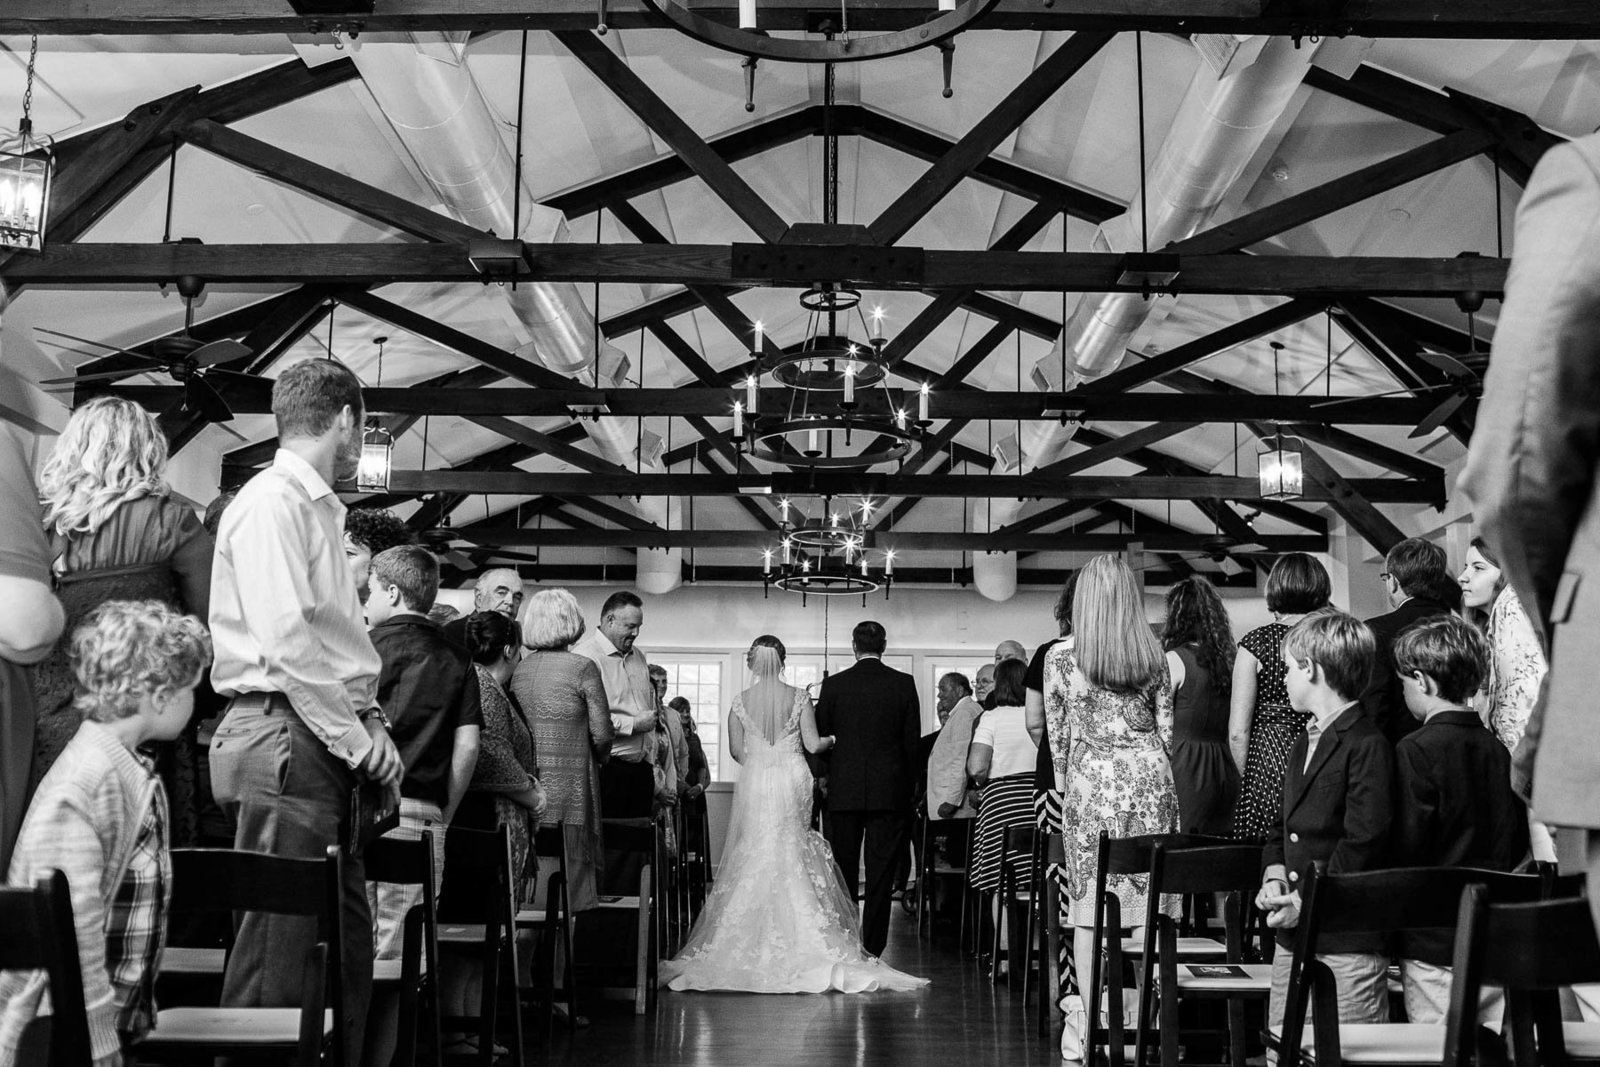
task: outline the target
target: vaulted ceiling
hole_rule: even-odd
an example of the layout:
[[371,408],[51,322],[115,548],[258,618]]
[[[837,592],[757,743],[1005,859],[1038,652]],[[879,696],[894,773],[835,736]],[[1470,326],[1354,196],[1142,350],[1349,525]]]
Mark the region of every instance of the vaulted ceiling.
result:
[[[1096,228],[1139,201],[1142,121],[1147,162],[1174,136],[1193,83],[1214,81],[1199,40],[1178,34],[1178,15],[1257,6],[1162,0],[1141,23],[1084,13],[1108,5],[1059,1],[1048,11],[1009,3],[956,39],[951,97],[945,98],[938,50],[835,68],[839,224],[822,258],[772,268],[742,249],[824,217],[824,67],[761,62],[748,112],[740,61],[657,25],[639,4],[610,4],[611,32],[593,35],[593,6],[383,3],[357,38],[314,31],[275,0],[219,5],[140,0],[101,20],[81,5],[22,0],[1,16],[0,102],[20,99],[28,29],[41,32],[33,119],[63,145],[50,248],[0,263],[11,297],[0,334],[0,410],[55,426],[74,393],[42,393],[34,382],[108,367],[107,350],[42,334],[37,327],[130,348],[179,329],[183,308],[167,278],[191,272],[208,280],[194,335],[244,339],[256,354],[233,369],[269,378],[299,359],[333,353],[376,389],[368,403],[397,434],[392,506],[424,527],[447,522],[478,539],[477,563],[504,548],[552,578],[626,571],[639,547],[678,545],[700,579],[754,579],[777,514],[774,497],[740,495],[751,479],[775,473],[778,492],[808,486],[732,449],[728,410],[749,363],[753,321],[779,345],[801,341],[803,281],[854,280],[897,336],[894,390],[935,383],[932,425],[907,464],[817,483],[855,500],[870,490],[886,542],[902,535],[903,576],[959,582],[980,548],[1019,552],[1021,581],[1053,581],[1085,553],[1133,539],[1165,550],[1160,574],[1217,570],[1197,545],[1216,530],[1280,547],[1317,547],[1335,516],[1378,545],[1442,500],[1470,429],[1471,402],[1424,439],[1406,435],[1451,389],[1418,346],[1466,347],[1460,289],[1488,292],[1476,326],[1490,336],[1520,183],[1543,147],[1600,123],[1600,69],[1591,28],[1562,4],[1524,3],[1512,31],[1556,39],[1500,40],[1483,4],[1436,2],[1453,40],[1359,35],[1417,28],[1382,20],[1399,3],[1374,3],[1347,36],[1302,40],[1311,65],[1205,223],[1169,294],[1156,295],[1107,389],[1081,384],[1068,408],[1082,420],[1070,443],[1010,468],[1004,442],[1045,413],[1035,367],[1060,390],[1056,339],[1080,300],[1115,286]],[[529,245],[532,276],[571,281],[630,368],[607,396],[614,433],[662,438],[661,464],[605,452],[574,407],[594,380],[547,368],[501,284],[483,285],[465,259],[464,228],[445,211],[418,155],[350,56],[407,40],[465,67],[489,106],[504,151],[514,151],[520,109],[525,196],[566,215],[570,246]],[[169,417],[173,440],[235,480],[272,455],[264,387],[228,386],[237,418],[222,426]],[[1306,499],[1291,505],[1253,499],[1256,440],[1278,420],[1296,425],[1315,454]],[[1063,81],[1024,106],[1019,84],[1072,46],[1082,52]],[[156,373],[109,386],[165,410],[173,383]],[[415,40],[385,31],[384,10],[438,15]],[[907,4],[872,3],[859,16],[903,20]],[[923,252],[896,258],[870,246],[874,228],[894,246]],[[1241,17],[1208,30],[1290,29]],[[941,195],[914,197],[945,168]]]

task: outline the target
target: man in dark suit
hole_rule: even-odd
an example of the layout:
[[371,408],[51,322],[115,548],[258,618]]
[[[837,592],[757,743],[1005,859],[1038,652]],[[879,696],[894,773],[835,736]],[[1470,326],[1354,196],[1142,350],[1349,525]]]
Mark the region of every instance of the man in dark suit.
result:
[[[1600,879],[1600,706],[1595,699],[1594,669],[1600,655],[1600,495],[1594,492],[1600,464],[1600,240],[1600,135],[1589,135],[1551,149],[1540,159],[1517,207],[1514,255],[1461,487],[1470,498],[1481,534],[1500,556],[1505,572],[1550,652],[1550,673],[1513,763],[1519,782],[1532,769],[1532,808],[1537,819],[1552,825],[1585,828],[1591,881]],[[1600,894],[1590,894],[1593,907],[1600,913]]]
[[897,863],[906,849],[918,775],[916,766],[920,737],[920,710],[914,679],[881,663],[887,636],[881,624],[867,620],[856,626],[851,637],[857,663],[823,682],[816,709],[818,731],[837,739],[829,755],[827,839],[846,882],[854,890],[865,844],[866,880],[862,926],[864,948],[876,956],[885,948]]
[[1445,599],[1454,591],[1457,602],[1460,590],[1449,574],[1446,554],[1443,549],[1421,538],[1407,538],[1388,551],[1382,578],[1393,609],[1366,621],[1376,640],[1376,661],[1372,677],[1361,698],[1362,709],[1393,745],[1417,727],[1417,720],[1408,712],[1399,680],[1394,670],[1393,645],[1399,633],[1415,622],[1452,612],[1454,604]]

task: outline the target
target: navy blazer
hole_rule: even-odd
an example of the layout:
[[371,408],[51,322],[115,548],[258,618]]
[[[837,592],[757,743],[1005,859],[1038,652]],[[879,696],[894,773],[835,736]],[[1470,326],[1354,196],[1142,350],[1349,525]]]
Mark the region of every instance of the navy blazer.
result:
[[1416,596],[1391,611],[1366,621],[1376,637],[1376,654],[1371,681],[1361,697],[1361,707],[1393,745],[1417,728],[1418,724],[1406,706],[1401,684],[1395,672],[1393,649],[1396,638],[1404,630],[1418,621],[1451,613],[1447,604],[1428,596]]
[[[1511,871],[1528,852],[1528,828],[1525,807],[1510,787],[1510,753],[1470,709],[1439,712],[1396,745],[1396,809],[1392,853],[1395,863],[1410,866],[1465,866]],[[1400,955],[1444,966],[1451,963],[1454,937],[1451,931],[1422,931],[1406,935],[1399,947]]]
[[[1329,725],[1306,769],[1308,737],[1302,733],[1291,750],[1282,801],[1282,817],[1274,822],[1264,853],[1263,865],[1284,864],[1291,889],[1298,888],[1311,862],[1322,861],[1330,874],[1344,874],[1381,868],[1387,858],[1393,812],[1394,758],[1390,744],[1357,703],[1343,712]],[[1385,949],[1383,935],[1327,935],[1319,941],[1319,952],[1377,952]],[[1292,946],[1294,930],[1279,930],[1279,945]]]
[[828,809],[835,811],[911,811],[919,775],[917,765],[921,728],[920,705],[913,677],[889,667],[876,658],[863,658],[847,669],[824,679],[815,710],[819,734],[835,736],[836,743],[828,755]]

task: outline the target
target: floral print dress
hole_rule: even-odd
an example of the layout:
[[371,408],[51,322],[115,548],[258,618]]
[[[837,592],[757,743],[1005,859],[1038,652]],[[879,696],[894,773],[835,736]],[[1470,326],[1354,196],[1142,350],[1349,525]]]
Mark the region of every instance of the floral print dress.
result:
[[[1118,692],[1090,684],[1076,662],[1072,648],[1058,644],[1045,662],[1045,719],[1057,778],[1063,785],[1062,822],[1069,921],[1076,926],[1092,926],[1100,831],[1105,830],[1113,837],[1177,832],[1178,805],[1170,763],[1174,717],[1171,681],[1165,667],[1152,685],[1135,692]],[[1143,915],[1148,875],[1116,876],[1107,879],[1107,889],[1118,896],[1124,916]],[[1163,910],[1176,915],[1177,897],[1163,901]]]
[[1488,626],[1488,635],[1492,653],[1488,683],[1487,725],[1507,749],[1514,752],[1525,731],[1547,670],[1547,662],[1537,634],[1515,591],[1508,584],[1497,596],[1492,606]]

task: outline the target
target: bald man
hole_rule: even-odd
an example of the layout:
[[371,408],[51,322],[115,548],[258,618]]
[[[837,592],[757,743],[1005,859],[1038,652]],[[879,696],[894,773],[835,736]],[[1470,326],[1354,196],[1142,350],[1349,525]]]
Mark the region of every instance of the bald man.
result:
[[1017,641],[1007,640],[1002,642],[995,648],[994,661],[996,665],[1008,659],[1015,659],[1027,663],[1028,659],[1025,647]]

